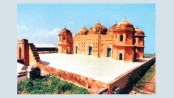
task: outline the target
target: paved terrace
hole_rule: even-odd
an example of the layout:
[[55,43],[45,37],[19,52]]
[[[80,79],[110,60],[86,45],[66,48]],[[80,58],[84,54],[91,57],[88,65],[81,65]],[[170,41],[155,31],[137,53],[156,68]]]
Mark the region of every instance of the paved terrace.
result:
[[[70,72],[81,75],[82,76],[88,77],[93,79],[99,81],[106,83],[108,83],[121,75],[134,68],[135,67],[139,66],[139,65],[144,62],[129,62],[117,61],[113,59],[109,58],[104,58],[106,57],[100,58],[98,58],[94,56],[83,55],[79,54],[67,54],[54,53],[50,54],[39,54],[40,57],[42,62],[43,63],[49,66],[59,69],[69,72]],[[144,59],[145,61],[149,59]]]

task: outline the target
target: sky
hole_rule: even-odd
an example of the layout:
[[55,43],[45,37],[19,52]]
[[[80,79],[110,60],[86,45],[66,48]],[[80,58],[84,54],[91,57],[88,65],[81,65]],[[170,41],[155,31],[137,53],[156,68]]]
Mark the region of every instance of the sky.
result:
[[53,44],[57,45],[58,43],[58,34],[61,29],[65,28],[65,27],[71,31],[73,35],[75,35],[79,29],[83,28],[84,26],[89,29],[97,23],[98,21],[103,25],[108,28],[114,24],[119,23],[126,19],[127,20],[133,24],[134,26],[143,30],[145,34],[145,53],[155,53],[155,26],[156,28],[155,21],[155,4],[18,4],[17,9],[17,39],[22,39],[24,38],[30,40],[28,41],[32,43],[49,44]]

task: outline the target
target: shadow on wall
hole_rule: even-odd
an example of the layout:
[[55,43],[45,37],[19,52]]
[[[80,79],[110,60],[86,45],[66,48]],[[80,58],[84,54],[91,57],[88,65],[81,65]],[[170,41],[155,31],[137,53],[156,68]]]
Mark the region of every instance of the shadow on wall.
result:
[[43,64],[48,65],[51,63],[46,61],[41,61]]
[[135,86],[136,84],[145,74],[148,70],[155,62],[155,61],[152,62],[147,64],[147,66],[140,67],[139,69],[134,71],[134,72],[129,75],[128,82],[125,88],[121,90],[123,91],[120,92],[120,94],[129,94],[129,93],[133,88],[134,84]]

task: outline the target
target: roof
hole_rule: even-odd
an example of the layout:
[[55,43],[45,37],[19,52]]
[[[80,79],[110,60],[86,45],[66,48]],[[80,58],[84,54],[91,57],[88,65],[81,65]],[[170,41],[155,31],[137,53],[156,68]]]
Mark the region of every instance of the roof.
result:
[[36,48],[56,48],[58,47],[53,44],[34,44]]
[[119,31],[125,30],[128,31],[134,31],[134,27],[133,24],[126,20],[123,20],[125,21],[120,22],[117,26],[116,30]]
[[88,31],[89,30],[85,27],[84,27],[78,31],[77,35],[86,35]]
[[61,30],[60,30],[59,34],[63,34],[72,35],[71,31],[65,28]]
[[89,34],[97,34],[101,33],[102,34],[106,34],[107,28],[98,22],[99,23],[97,23],[92,27],[90,29],[88,33]]
[[[46,65],[51,67],[69,72],[83,76],[99,81],[106,83],[108,83],[110,82],[121,75],[144,63],[144,61],[142,62],[126,62],[115,60],[111,58],[104,57],[100,58],[93,56],[78,54],[65,54],[57,53],[54,53],[50,54],[39,54],[40,57],[42,61],[48,62],[50,63]],[[43,63],[45,62],[41,62]]]

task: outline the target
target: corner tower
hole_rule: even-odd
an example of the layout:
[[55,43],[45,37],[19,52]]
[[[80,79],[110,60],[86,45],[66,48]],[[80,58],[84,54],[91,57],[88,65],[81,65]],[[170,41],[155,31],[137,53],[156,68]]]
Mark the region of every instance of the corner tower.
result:
[[135,35],[134,42],[136,47],[135,51],[136,49],[136,58],[139,59],[143,58],[144,56],[144,39],[145,35],[143,31],[141,29],[137,28],[135,28]]
[[72,54],[73,52],[73,42],[72,35],[71,31],[65,28],[61,30],[58,35],[59,39],[58,46],[59,52],[58,50],[59,53]]
[[133,25],[131,24],[133,23],[131,23],[126,20],[123,21],[117,25],[116,26],[114,32],[115,30],[115,40],[113,45],[115,50],[114,55],[116,55],[115,59],[117,60],[130,61],[135,61],[136,56],[135,53],[135,48],[133,40],[134,38],[135,29]]

